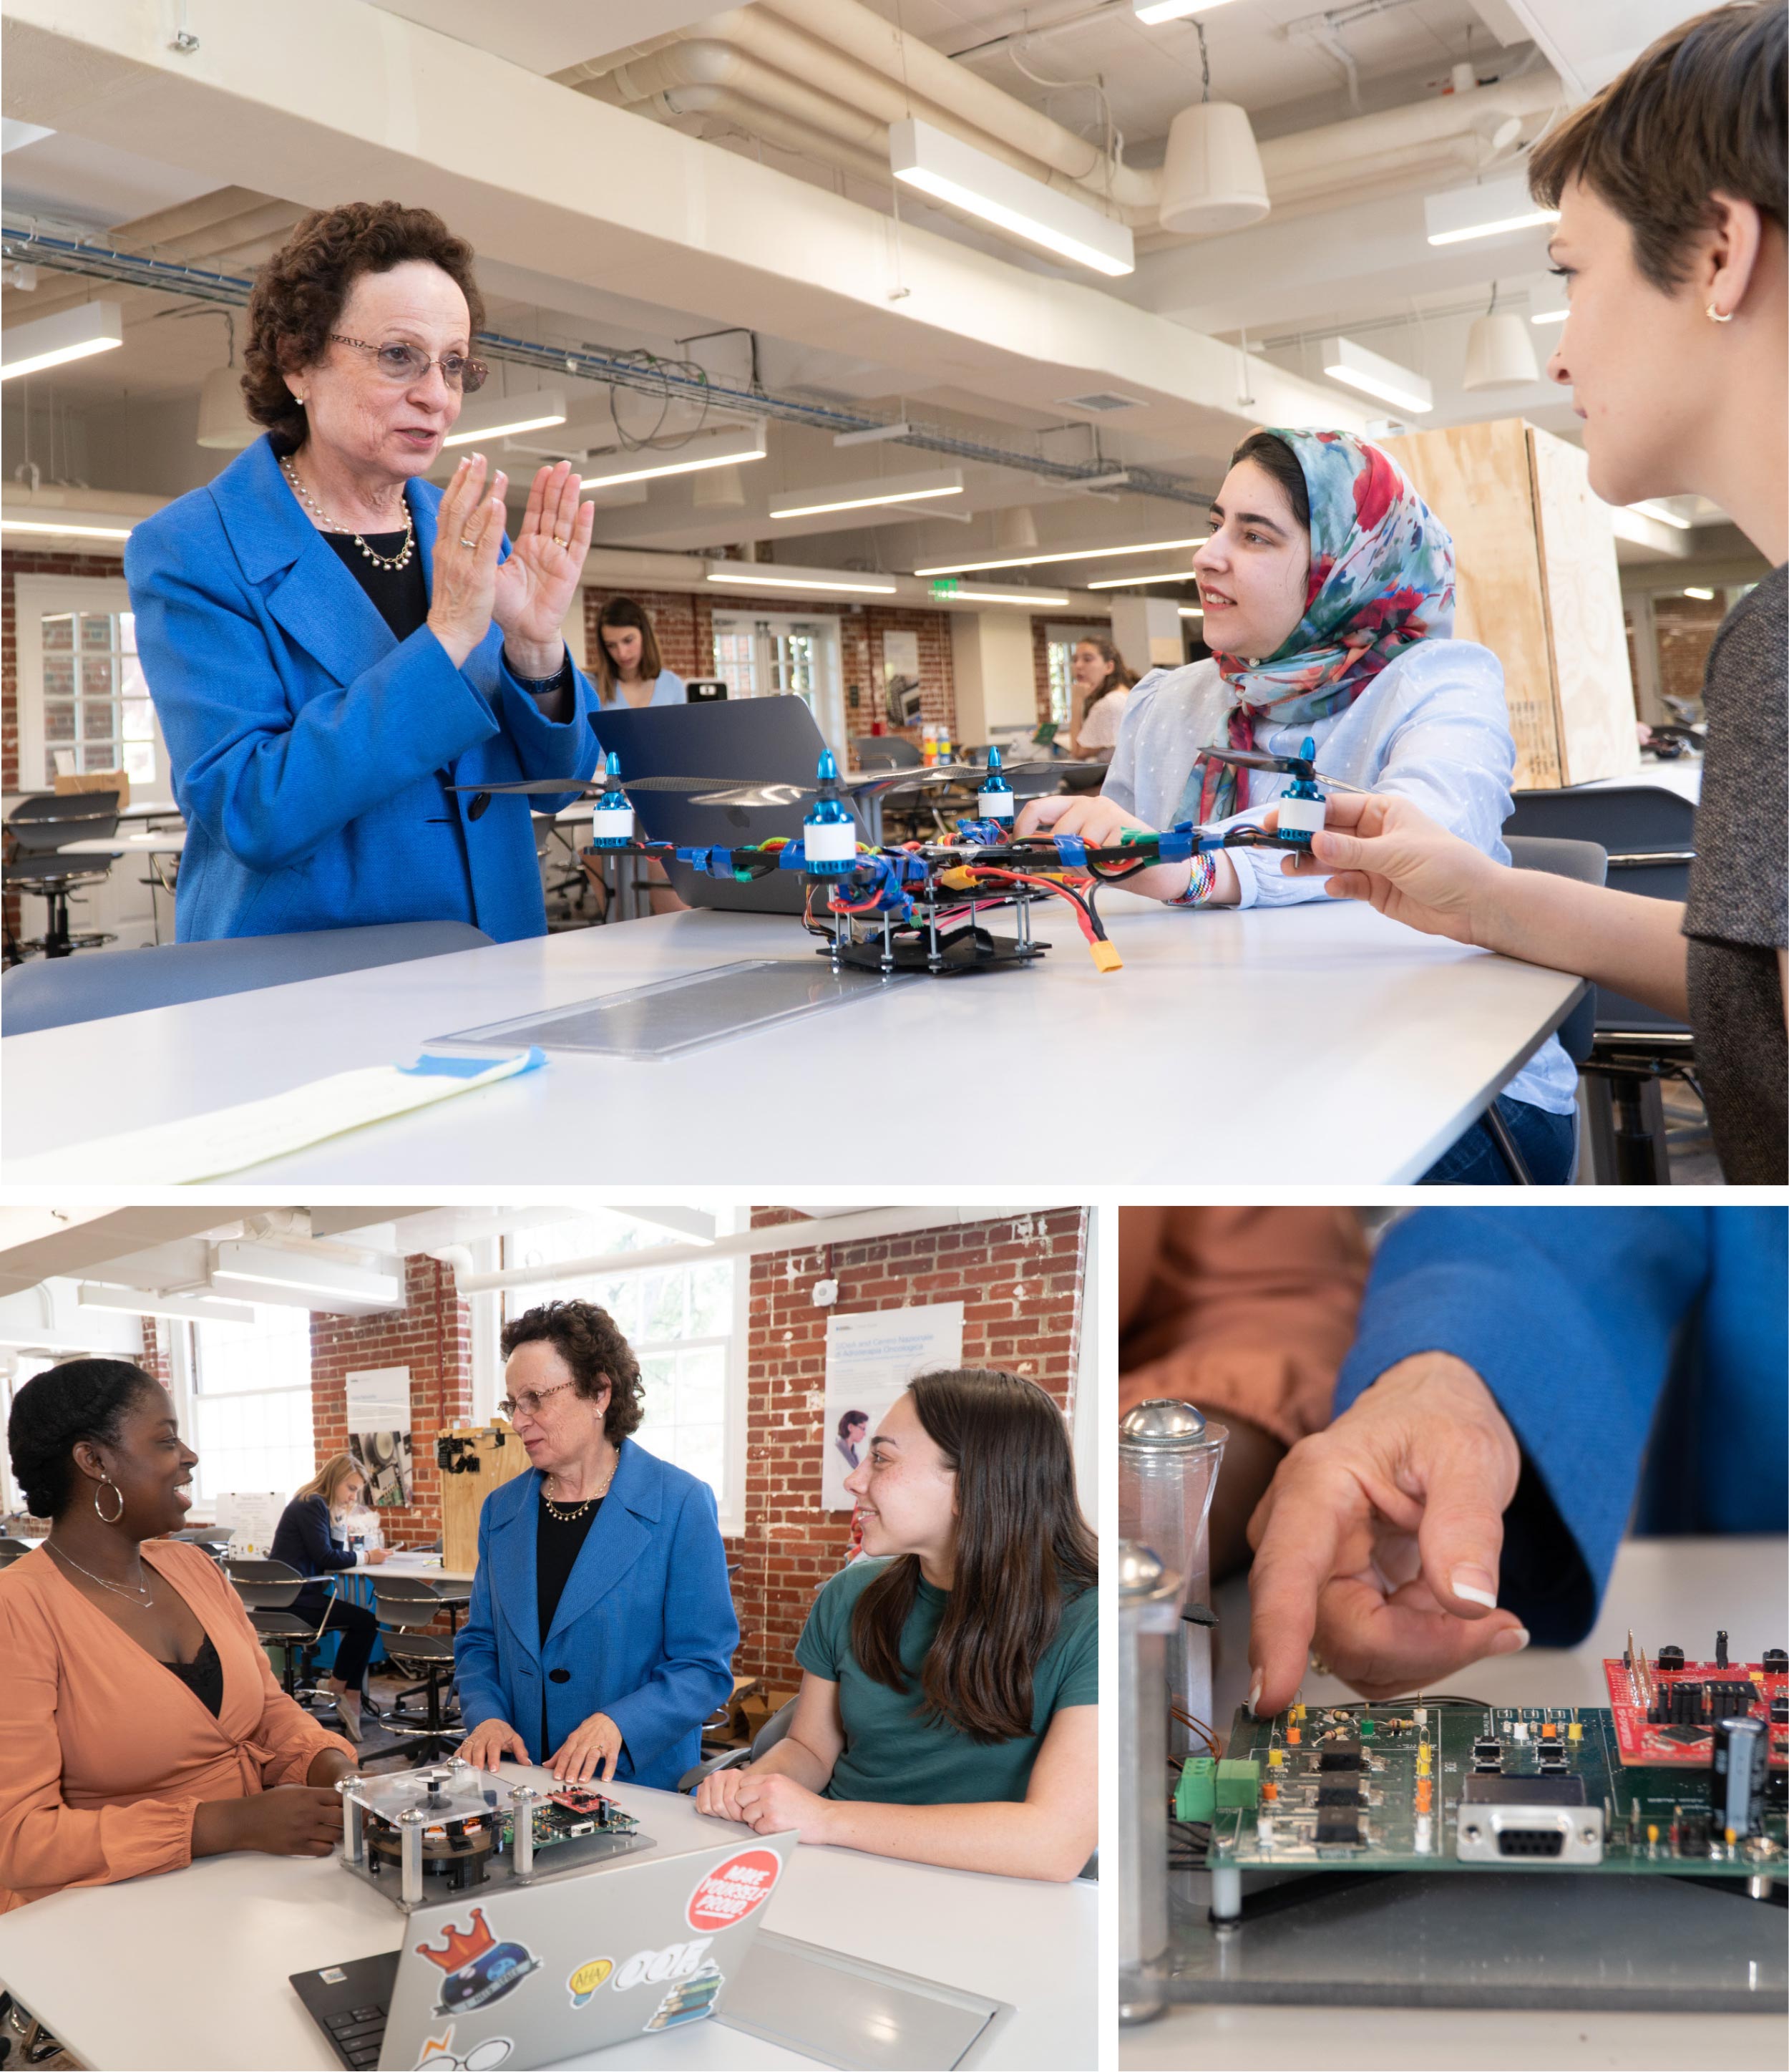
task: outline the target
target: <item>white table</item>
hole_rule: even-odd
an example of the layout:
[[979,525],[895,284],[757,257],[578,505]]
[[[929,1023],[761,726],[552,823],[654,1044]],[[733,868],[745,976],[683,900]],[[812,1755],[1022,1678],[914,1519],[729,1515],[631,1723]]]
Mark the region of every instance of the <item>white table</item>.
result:
[[[244,1854],[202,1860],[180,1872],[59,1893],[0,1918],[0,1980],[89,2067],[147,2072],[277,2068],[279,2072],[336,2072],[336,2058],[287,1982],[291,1973],[396,1948],[404,1916],[339,1863]],[[1052,1885],[892,1862],[841,1848],[798,1847],[765,1921],[775,1932],[1011,2003],[1016,2016],[994,2033],[983,2063],[995,2068],[1092,2067],[1097,2062],[1097,1887],[1081,1881]],[[566,2062],[571,2064],[744,2072],[745,2067],[810,2066],[812,2061],[713,2022]],[[687,1799],[618,1783],[608,1787],[663,1851],[686,1853],[747,1831],[700,1816]],[[504,1775],[551,1788],[549,1774],[506,1765]]]
[[[858,1088],[888,1107],[857,1165],[884,1182],[933,1186],[965,1158],[990,1183],[1076,1185],[1401,1182],[1416,1178],[1466,1128],[1572,1008],[1580,980],[1415,933],[1356,903],[1324,901],[1272,911],[1170,911],[1113,890],[1100,902],[1126,961],[1122,972],[1097,972],[1069,915],[1037,917],[1052,951],[1037,968],[954,978],[917,978],[809,1018],[657,1063],[552,1054],[544,1069],[253,1168],[255,1181],[418,1185],[556,1182],[599,1169],[610,1182],[638,1184],[699,1171],[706,1185],[786,1186],[858,1169],[843,1141],[828,1149],[827,1095]],[[429,1038],[741,959],[809,957],[794,919],[696,911],[498,946],[13,1037],[5,1045],[3,1145],[8,1159],[272,1094],[355,1067],[411,1060]],[[978,1124],[974,1152],[925,1120],[939,1085],[1046,1083],[1070,1060],[1100,1061],[1099,1118],[1074,1127]]]
[[[1773,2016],[1398,2008],[1350,2008],[1344,2021],[1321,2006],[1171,2005],[1157,2021],[1122,2033],[1118,2060],[1125,2072],[1179,2072],[1186,2066],[1249,2066],[1251,2072],[1300,2072],[1319,2064],[1329,2072],[1424,2072],[1439,2065],[1457,2072],[1507,2072],[1507,2067],[1582,2068],[1590,2072],[1671,2072],[1717,2065],[1725,2072],[1782,2072],[1783,2024]],[[1754,1659],[1789,1632],[1789,1587],[1781,1538],[1634,1539],[1622,1544],[1595,1627],[1575,1649],[1531,1649],[1478,1663],[1448,1679],[1448,1687],[1509,1706],[1608,1704],[1602,1659],[1622,1655],[1630,1627],[1649,1654],[1674,1642],[1691,1655],[1712,1658],[1715,1629],[1730,1630],[1734,1659]],[[1214,1679],[1216,1718],[1227,1725],[1247,1695],[1249,1601],[1245,1582],[1237,1577],[1220,1586],[1213,1601],[1224,1642]],[[1340,1679],[1311,1675],[1300,1688],[1307,1705],[1357,1698]]]
[[1630,775],[1591,781],[1574,789],[1586,791],[1647,785],[1672,791],[1695,804],[1699,804],[1704,764],[1702,755],[1694,754],[1664,762],[1643,759],[1639,771]]
[[62,845],[55,853],[60,854],[122,856],[128,855],[179,855],[183,850],[187,837],[184,827],[164,830],[122,832],[110,838],[88,837]]

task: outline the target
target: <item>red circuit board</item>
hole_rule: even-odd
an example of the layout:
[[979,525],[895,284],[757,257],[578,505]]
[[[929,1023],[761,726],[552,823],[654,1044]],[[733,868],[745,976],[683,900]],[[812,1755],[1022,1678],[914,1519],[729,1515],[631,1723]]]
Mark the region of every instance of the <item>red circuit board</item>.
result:
[[[1765,1675],[1759,1663],[1731,1663],[1723,1669],[1711,1663],[1685,1663],[1681,1670],[1660,1673],[1654,1660],[1643,1656],[1633,1671],[1623,1658],[1605,1659],[1604,1664],[1615,1730],[1623,1766],[1708,1768],[1712,1753],[1712,1727],[1661,1725],[1648,1720],[1648,1688],[1653,1696],[1676,1683],[1751,1683],[1755,1694],[1750,1712],[1767,1720],[1770,1702],[1789,1692],[1789,1677],[1776,1673]],[[1789,1726],[1779,1725],[1770,1730],[1770,1763],[1779,1769],[1789,1763]]]

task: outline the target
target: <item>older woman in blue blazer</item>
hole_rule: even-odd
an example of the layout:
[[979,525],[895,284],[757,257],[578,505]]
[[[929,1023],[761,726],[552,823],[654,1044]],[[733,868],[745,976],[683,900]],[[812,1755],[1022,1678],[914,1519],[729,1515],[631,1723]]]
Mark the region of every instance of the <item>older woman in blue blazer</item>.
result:
[[494,1490],[480,1511],[478,1564],[468,1615],[454,1649],[469,1762],[494,1770],[504,1756],[548,1766],[567,1783],[600,1775],[671,1789],[699,1758],[701,1722],[732,1696],[731,1658],[739,1638],[712,1492],[704,1482],[648,1453],[629,1437],[643,1414],[638,1364],[613,1320],[596,1305],[576,1301],[548,1304],[508,1324],[503,1335],[508,1395],[503,1407],[529,1457],[530,1471]]
[[[485,368],[469,356],[483,314],[468,247],[430,212],[384,204],[349,205],[307,216],[261,272],[250,302],[243,393],[249,414],[269,430],[209,484],[179,499],[133,531],[125,557],[142,664],[170,756],[175,796],[189,824],[177,895],[177,934],[186,941],[428,919],[465,920],[501,940],[544,934],[546,922],[527,796],[478,797],[450,787],[593,773],[593,687],[572,663],[560,629],[577,598],[593,516],[567,462],[539,471],[513,545],[504,539],[503,474],[488,478],[482,455],[462,460],[445,492],[423,480]],[[571,801],[570,793],[531,801],[542,812]]]

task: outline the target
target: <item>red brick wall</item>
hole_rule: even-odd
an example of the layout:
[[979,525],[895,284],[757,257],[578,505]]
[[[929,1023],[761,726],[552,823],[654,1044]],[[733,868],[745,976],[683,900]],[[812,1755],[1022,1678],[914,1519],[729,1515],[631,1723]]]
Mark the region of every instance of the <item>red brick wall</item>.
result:
[[142,1350],[138,1363],[144,1371],[152,1375],[165,1387],[172,1385],[167,1350],[162,1342],[159,1320],[145,1316],[141,1319]]
[[[813,1283],[824,1277],[839,1281],[838,1314],[959,1300],[964,1301],[964,1363],[1003,1367],[1036,1379],[1068,1412],[1073,1410],[1086,1245],[1087,1213],[1068,1210],[1033,1215],[1030,1237],[1016,1237],[1014,1219],[954,1226],[798,1255],[772,1254],[753,1261],[749,1298],[745,1531],[728,1543],[743,1638],[737,1668],[787,1688],[799,1681],[793,1651],[816,1588],[841,1566],[850,1541],[850,1514],[820,1509],[827,1310],[814,1306]],[[789,1211],[757,1211],[753,1225],[793,1220]]]
[[458,1297],[451,1268],[424,1256],[405,1260],[407,1307],[403,1311],[360,1318],[314,1314],[311,1320],[312,1407],[317,1465],[348,1447],[345,1378],[351,1371],[402,1366],[409,1368],[414,1478],[412,1504],[380,1511],[386,1544],[399,1547],[426,1546],[441,1531],[439,1474],[434,1458],[437,1433],[470,1421],[472,1407],[470,1305]]
[[[872,607],[843,612],[823,602],[812,608],[839,617],[841,628],[841,680],[844,687],[848,730],[852,734],[871,732],[872,718],[880,713],[883,633],[890,629],[912,630],[918,634],[923,722],[956,725],[949,615],[923,609]],[[652,619],[664,666],[685,679],[714,674],[713,619],[715,610],[790,615],[803,610],[800,598],[727,595],[718,599],[706,594],[634,590],[626,592]],[[586,652],[593,664],[598,643],[597,623],[601,607],[617,591],[585,589]],[[855,686],[860,702],[852,706],[849,695]],[[918,730],[901,730],[917,741]]]

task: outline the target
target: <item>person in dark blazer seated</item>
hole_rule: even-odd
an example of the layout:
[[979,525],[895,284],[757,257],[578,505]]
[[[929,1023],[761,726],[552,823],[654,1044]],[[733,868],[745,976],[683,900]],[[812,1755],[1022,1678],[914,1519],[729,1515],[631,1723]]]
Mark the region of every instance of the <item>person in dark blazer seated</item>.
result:
[[555,812],[574,796],[478,796],[450,786],[592,775],[598,762],[591,683],[572,664],[560,628],[577,598],[593,519],[568,462],[539,471],[514,541],[505,539],[504,477],[475,453],[460,460],[444,491],[423,479],[486,370],[470,354],[484,315],[468,247],[433,212],[384,203],[348,204],[308,215],[259,271],[248,307],[243,390],[248,413],[269,430],[208,484],[177,500],[132,532],[125,561],[143,668],[169,750],[175,797],[188,823],[175,913],[181,941],[430,919],[464,920],[502,941],[544,934],[544,906],[529,810]]
[[[281,1514],[269,1552],[273,1560],[287,1564],[307,1577],[318,1577],[355,1568],[357,1556],[349,1547],[341,1521],[344,1514],[359,1506],[365,1490],[364,1478],[351,1454],[340,1452],[297,1491]],[[342,1597],[319,1581],[306,1585],[289,1607],[297,1614],[323,1622],[323,1630],[339,1635],[333,1673],[329,1681],[345,1734],[357,1744],[362,1740],[362,1702],[364,1674],[379,1632],[377,1617],[364,1605]],[[365,1557],[370,1565],[384,1562],[386,1549],[368,1549]]]
[[548,1766],[563,1782],[618,1779],[669,1789],[699,1760],[701,1722],[732,1696],[731,1659],[739,1638],[713,1494],[705,1482],[649,1453],[630,1437],[644,1414],[639,1365],[612,1318],[593,1304],[552,1302],[508,1323],[503,1334],[507,1396],[500,1406],[526,1448],[531,1470],[493,1490],[480,1510],[477,1572],[455,1655],[468,1762],[494,1770],[504,1756]]

